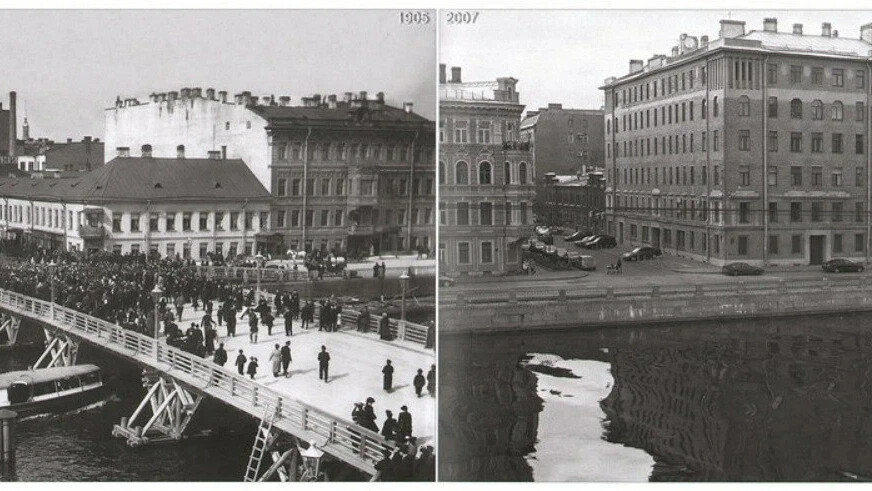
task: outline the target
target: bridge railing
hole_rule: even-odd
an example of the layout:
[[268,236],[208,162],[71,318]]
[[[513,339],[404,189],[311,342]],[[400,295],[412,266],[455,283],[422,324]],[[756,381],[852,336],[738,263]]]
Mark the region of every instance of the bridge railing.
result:
[[[199,273],[208,275],[217,279],[233,280],[254,283],[259,275],[263,283],[274,282],[302,281],[308,279],[308,272],[303,267],[298,271],[288,268],[261,268],[237,266],[210,266],[197,265],[196,268]],[[423,265],[421,266],[411,266],[413,275],[435,275],[436,269],[435,265]],[[407,267],[387,267],[388,271],[399,273],[406,271]],[[371,274],[371,270],[357,270],[360,277],[366,277]],[[325,276],[337,276],[337,273],[325,273]]]
[[588,300],[644,298],[661,298],[666,299],[699,296],[714,296],[765,293],[786,294],[825,290],[851,290],[872,288],[872,277],[861,277],[838,278],[827,276],[818,279],[742,281],[705,284],[693,284],[650,286],[606,287],[601,286],[557,289],[545,287],[527,288],[517,288],[510,290],[496,291],[480,290],[459,292],[455,294],[449,290],[440,293],[440,304],[453,305],[562,301],[571,300]]
[[89,340],[124,356],[133,357],[160,370],[181,372],[214,392],[218,391],[222,397],[231,399],[255,417],[261,417],[265,407],[271,405],[276,408],[278,418],[275,424],[286,431],[299,429],[301,434],[309,436],[313,433],[324,439],[326,451],[341,453],[344,458],[360,458],[370,466],[382,458],[382,451],[395,446],[377,433],[287,396],[217,365],[208,360],[156,341],[151,337],[59,305],[6,290],[0,289],[0,306],[48,323],[56,327]]

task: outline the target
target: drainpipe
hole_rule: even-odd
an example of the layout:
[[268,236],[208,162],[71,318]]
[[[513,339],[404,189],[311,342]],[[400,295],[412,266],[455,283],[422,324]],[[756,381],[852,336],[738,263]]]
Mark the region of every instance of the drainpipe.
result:
[[706,138],[704,143],[706,155],[706,172],[707,176],[706,183],[706,241],[708,242],[706,250],[706,261],[711,263],[711,251],[713,243],[712,236],[712,210],[713,210],[711,197],[712,189],[712,183],[715,177],[711,170],[711,143],[712,137],[710,127],[710,123],[711,113],[709,105],[711,81],[712,81],[711,65],[711,60],[706,58],[705,104],[705,116]]
[[[870,215],[872,204],[872,173],[872,143],[872,121],[869,120],[872,118],[872,112],[870,106],[870,88],[866,88],[866,95],[865,115],[866,125],[866,156],[866,207],[865,211],[866,233],[865,262],[870,262],[870,246],[872,238],[872,220],[870,220]],[[872,85],[872,80],[869,78],[872,77],[872,62],[867,62],[867,67],[866,74],[867,85]]]
[[[617,120],[615,116],[615,113],[617,97],[616,87],[614,85],[610,96],[612,99],[611,104],[612,110],[610,115],[611,123],[615,123],[612,125],[611,138],[611,144],[612,148],[611,155],[613,176],[612,181],[612,225],[615,226],[615,221],[617,217],[616,210],[617,208],[616,193],[618,178],[618,174],[616,164],[617,147],[616,142],[616,134],[618,129]],[[606,228],[605,233],[614,233],[607,229]]]
[[763,228],[763,263],[764,267],[768,264],[769,234],[768,199],[768,122],[767,105],[768,107],[766,68],[768,64],[769,55],[764,58],[762,69],[758,72],[761,76],[762,80],[762,124],[763,176],[762,194],[763,204],[762,208]]
[[307,129],[307,134],[304,141],[303,152],[303,179],[302,186],[303,198],[301,224],[302,226],[302,243],[301,245],[304,251],[306,247],[307,231],[306,219],[307,215],[308,199],[308,172],[309,158],[308,145],[312,130],[311,125]]
[[419,130],[416,130],[412,145],[412,155],[409,177],[410,175],[408,188],[409,192],[408,208],[407,215],[409,219],[406,234],[406,246],[410,247],[411,243],[412,229],[413,224],[412,219],[412,214],[414,194],[414,180],[416,156],[416,146],[419,136]]

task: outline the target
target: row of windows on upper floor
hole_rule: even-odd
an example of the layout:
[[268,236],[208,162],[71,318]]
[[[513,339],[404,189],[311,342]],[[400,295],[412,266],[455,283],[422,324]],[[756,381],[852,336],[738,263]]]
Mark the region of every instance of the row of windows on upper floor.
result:
[[[699,80],[701,87],[706,85],[706,69],[703,65],[688,70],[662,77],[658,80],[650,81],[613,92],[613,106],[626,105],[638,102],[643,102],[694,88],[694,81]],[[844,68],[829,68],[829,78],[824,67],[814,66],[810,69],[808,82],[813,86],[823,87],[828,79],[832,87],[842,88],[846,86],[846,75],[849,71]],[[748,82],[754,80],[754,68],[757,64],[749,60],[734,60],[733,75],[733,82]],[[805,80],[805,65],[789,64],[789,84],[794,86],[803,84]],[[771,87],[778,84],[780,67],[780,63],[768,63],[766,69],[766,84]],[[866,87],[866,74],[865,69],[853,69],[853,88],[863,91]]]
[[[514,203],[510,201],[498,204],[487,201],[481,201],[474,206],[479,209],[476,215],[469,202],[458,202],[454,204],[453,210],[449,210],[445,203],[440,203],[440,225],[467,226],[473,225],[484,226],[502,226],[525,225],[531,223],[532,211],[527,202]],[[473,216],[477,215],[477,223],[473,223],[471,216],[471,211]],[[501,206],[502,210],[498,217],[496,213]]]
[[[318,210],[319,222],[315,223],[316,210],[308,209],[305,214],[305,227],[312,227],[317,225],[323,227],[342,227],[345,223],[346,219],[356,226],[385,225],[394,225],[403,226],[407,225],[407,211],[404,207],[396,210],[388,209],[375,209],[368,213],[358,214],[348,214],[347,219],[345,210],[341,209],[333,210],[325,209]],[[301,227],[301,219],[303,215],[300,209],[276,210],[276,226],[280,229],[290,227]],[[410,225],[427,225],[432,224],[432,208],[412,208],[410,218]]]
[[[383,179],[361,179],[359,183],[361,196],[374,196],[377,189],[379,195],[386,196],[404,196],[408,195],[407,179],[381,178]],[[330,178],[321,178],[319,191],[316,195],[315,179],[306,179],[306,196],[346,196],[346,179]],[[277,196],[281,197],[288,196],[302,196],[302,179],[294,178],[289,180],[285,178],[277,178],[275,191]],[[424,179],[414,178],[412,188],[413,196],[428,196],[433,195],[433,179],[429,178]]]
[[506,142],[514,142],[518,136],[518,123],[514,121],[498,121],[497,124],[501,126],[502,132],[502,140],[498,141],[494,128],[494,122],[487,120],[478,120],[474,123],[466,120],[453,120],[453,138],[450,142],[446,140],[445,125],[445,120],[440,120],[439,129],[439,143],[445,143],[466,144],[470,143],[485,144],[496,144]]
[[13,205],[6,204],[0,207],[0,219],[11,223],[31,225],[61,230],[77,230],[79,225],[85,224],[85,217],[82,211],[75,212],[69,209],[65,214],[63,209],[35,205],[31,206],[11,204]]
[[[413,146],[409,144],[394,144],[386,145],[378,143],[366,143],[316,142],[308,145],[308,161],[344,161],[350,158],[354,160],[371,159],[389,162],[406,162],[413,156],[412,152]],[[278,160],[303,161],[305,146],[303,142],[276,143],[276,156]],[[433,155],[433,148],[426,147],[420,149],[420,159],[427,162]]]
[[[687,121],[694,121],[695,114],[694,101],[686,101],[656,108],[637,111],[622,115],[620,131],[629,131],[642,130],[660,125],[667,125],[683,123]],[[815,99],[810,104],[810,119],[815,120],[824,120],[825,106],[829,108],[829,118],[833,121],[845,121],[845,106],[843,102],[837,100],[827,106],[820,99]],[[790,119],[804,119],[804,103],[799,98],[795,98],[790,101]],[[743,95],[737,99],[739,117],[751,117],[751,102],[749,96]],[[866,121],[866,107],[863,101],[858,101],[854,105],[854,116],[846,119],[859,122]],[[778,118],[779,112],[779,106],[778,97],[768,97],[766,110],[768,118]],[[614,124],[615,134],[619,133],[617,117],[606,120],[606,133],[610,135],[612,124]],[[707,101],[702,98],[700,106],[700,118],[704,120],[707,116]],[[719,108],[718,97],[713,97],[712,108],[713,117],[719,117]]]
[[[511,184],[526,185],[531,183],[527,180],[533,177],[528,175],[528,167],[526,162],[520,162],[516,166],[509,162],[504,162],[503,168],[504,184]],[[478,162],[476,174],[478,180],[474,184],[485,185],[496,184],[493,167],[491,163],[487,161]],[[455,163],[454,168],[454,181],[450,184],[459,185],[468,185],[473,183],[470,174],[470,167],[468,163],[462,160]],[[444,163],[440,161],[439,176],[440,184],[448,184],[447,179],[446,167]]]
[[[195,222],[194,217],[195,212],[175,212],[169,211],[165,213],[112,213],[112,231],[116,233],[126,232],[138,233],[143,231],[143,217],[148,219],[146,226],[149,232],[173,232],[216,231],[251,231],[267,229],[269,221],[269,212],[247,212],[233,211],[229,212],[217,211],[212,212],[206,211],[196,212],[197,218]],[[257,227],[254,225],[257,218]],[[198,228],[192,228],[196,224]],[[91,225],[96,226],[97,222]],[[126,223],[126,228],[122,225]]]
[[[696,149],[694,133],[628,140],[615,142],[615,158],[646,157],[662,155],[675,155],[693,153]],[[752,138],[756,138],[757,132],[753,133],[749,130],[736,130],[736,149],[740,151],[750,151],[752,147]],[[829,153],[834,154],[846,154],[846,142],[844,133],[831,133]],[[825,153],[824,132],[810,132],[810,153],[816,154]],[[789,132],[789,153],[804,153],[803,132]],[[782,151],[778,131],[767,131],[766,147],[768,152],[775,153]],[[854,155],[862,155],[866,153],[866,142],[863,134],[854,134]],[[712,133],[712,152],[720,152],[719,131],[715,129]],[[707,131],[700,132],[701,142],[698,148],[700,152],[708,151]],[[606,157],[611,159],[612,143],[606,143]]]

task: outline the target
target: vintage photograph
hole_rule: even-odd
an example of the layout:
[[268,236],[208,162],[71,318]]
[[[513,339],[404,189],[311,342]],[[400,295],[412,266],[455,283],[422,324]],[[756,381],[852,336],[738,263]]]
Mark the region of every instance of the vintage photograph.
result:
[[0,481],[434,481],[436,472],[436,140],[436,10],[0,10],[0,24],[16,27],[0,47],[0,284]]
[[866,327],[872,318],[872,277],[863,270],[870,262],[872,191],[870,84],[872,77],[872,11],[676,10],[440,11],[439,134],[439,480],[451,481],[871,481],[872,335]]

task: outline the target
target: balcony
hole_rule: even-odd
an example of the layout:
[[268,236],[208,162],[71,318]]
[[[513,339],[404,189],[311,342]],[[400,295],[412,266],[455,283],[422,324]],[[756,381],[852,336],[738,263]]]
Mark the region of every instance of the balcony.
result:
[[374,229],[372,225],[365,225],[351,224],[346,229],[348,236],[368,236],[373,235]]
[[101,225],[86,225],[88,224],[79,226],[78,232],[80,237],[84,239],[101,239],[105,237],[106,233],[105,228]]

